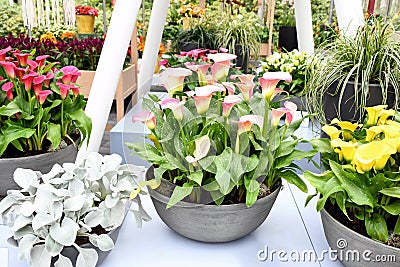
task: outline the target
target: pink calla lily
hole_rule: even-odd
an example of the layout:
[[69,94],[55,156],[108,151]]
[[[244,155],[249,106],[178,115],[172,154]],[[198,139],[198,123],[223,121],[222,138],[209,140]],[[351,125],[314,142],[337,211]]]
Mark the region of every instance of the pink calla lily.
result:
[[183,90],[183,84],[185,77],[191,75],[192,73],[189,69],[183,68],[166,68],[160,75],[160,82],[163,87],[165,87],[168,92],[170,97],[173,97],[174,93],[177,92],[182,92]]
[[64,84],[68,84],[72,82],[75,83],[79,75],[80,76],[81,74],[78,68],[74,66],[66,66],[60,69],[60,71],[63,72],[64,76],[63,74],[62,80]]
[[11,46],[7,46],[9,47],[0,50],[0,61],[4,61],[6,60],[6,56],[7,52],[11,51],[12,50]]
[[11,82],[8,82],[2,85],[2,90],[6,92],[7,93],[7,97],[10,102],[13,98],[13,94],[12,89],[14,86],[15,85]]
[[156,119],[154,113],[146,110],[136,114],[132,117],[132,121],[133,123],[137,122],[141,122],[145,124],[150,130],[154,130],[156,126]]
[[235,88],[234,83],[230,82],[222,82],[223,86],[224,85],[228,92],[228,95],[234,95],[235,93]]
[[239,78],[240,82],[241,83],[235,83],[241,92],[245,101],[250,101],[252,97],[255,84],[253,81],[254,77],[255,76],[248,74],[244,74],[246,75],[234,75],[230,78],[236,79],[234,78]]
[[280,120],[283,115],[286,114],[287,110],[284,108],[280,108],[276,109],[272,109],[271,114],[272,114],[271,123],[275,127],[279,125]]
[[5,73],[6,72],[8,77],[12,79],[15,79],[15,71],[16,65],[14,63],[10,62],[0,61],[0,65],[5,69]]
[[55,76],[53,72],[51,71],[49,72],[48,72],[44,81],[44,85],[47,89],[49,87],[50,83]]
[[195,140],[195,149],[193,153],[193,156],[186,156],[186,161],[194,165],[194,166],[198,166],[198,161],[203,158],[206,157],[210,149],[211,143],[210,139],[209,139],[208,135],[205,135]]
[[43,66],[44,64],[45,59],[49,58],[51,56],[47,55],[41,55],[36,57],[36,61],[38,65],[39,66]]
[[32,71],[36,71],[38,67],[38,63],[35,61],[28,59],[27,62],[28,66],[29,64],[29,69]]
[[34,77],[33,82],[33,87],[35,95],[39,95],[38,94],[42,89],[43,83],[45,79],[45,76],[43,75],[39,75],[41,76]]
[[222,92],[226,90],[221,86],[215,85],[206,85],[208,86],[196,87],[195,89],[195,93],[196,95],[192,98],[194,98],[197,111],[199,115],[202,115],[206,113],[209,108],[212,96],[215,92]]
[[279,81],[283,80],[287,82],[291,82],[292,80],[290,73],[286,72],[266,72],[260,80],[260,84],[262,88],[262,94],[265,99],[269,101],[273,100],[274,96],[281,92],[283,92],[283,90],[276,88],[276,87],[279,82]]
[[211,65],[209,64],[199,65],[195,65],[194,62],[189,62],[185,63],[185,65],[187,68],[193,71],[197,72],[199,84],[200,86],[204,86],[208,84],[207,79],[207,74],[208,70]]
[[48,95],[52,94],[52,91],[50,90],[42,90],[44,91],[40,91],[37,95],[39,104],[41,104],[42,105],[45,101]]
[[22,79],[26,72],[26,69],[22,68],[16,67],[14,71],[15,71],[16,76],[19,80],[23,80]]
[[235,121],[238,125],[238,135],[240,135],[242,133],[250,131],[253,124],[254,124],[258,125],[261,130],[263,127],[263,120],[264,118],[260,115],[245,115],[240,118],[239,121]]
[[27,66],[27,61],[29,56],[31,56],[31,54],[22,53],[18,51],[16,52],[14,52],[14,54],[17,58],[18,62],[20,66],[25,67]]
[[285,122],[287,126],[291,123],[293,119],[294,113],[297,109],[297,105],[292,102],[288,101],[285,101],[284,105],[285,107],[284,108],[272,109],[272,125],[274,126],[278,126],[280,120],[283,115],[287,115],[286,116]]
[[73,84],[72,85],[71,83],[70,88],[72,91],[75,97],[76,97],[78,96],[80,92],[79,87]]
[[223,102],[222,103],[223,111],[223,115],[226,119],[230,114],[231,110],[232,110],[233,106],[242,101],[242,100],[239,96],[235,95],[229,95],[225,97]]
[[34,77],[36,77],[38,74],[34,72],[32,72],[27,74],[22,77],[22,81],[24,82],[24,86],[26,91],[30,91],[31,89]]
[[211,72],[214,79],[218,81],[224,81],[228,75],[230,66],[231,66],[231,60],[235,60],[237,56],[232,54],[224,53],[218,53],[214,54],[208,54],[208,59],[215,61],[211,68]]
[[185,103],[185,101],[179,101],[178,99],[170,98],[171,99],[166,99],[161,101],[160,104],[162,109],[171,109],[173,113],[175,118],[180,121],[183,119],[183,107]]
[[70,85],[69,84],[65,84],[57,82],[57,86],[59,86],[60,90],[60,94],[62,99],[64,100],[68,95],[70,87]]

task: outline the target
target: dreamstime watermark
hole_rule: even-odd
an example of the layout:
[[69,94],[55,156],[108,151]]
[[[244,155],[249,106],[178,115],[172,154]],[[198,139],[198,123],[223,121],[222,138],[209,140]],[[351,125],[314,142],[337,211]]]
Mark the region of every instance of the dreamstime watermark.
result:
[[0,248],[0,267],[7,267],[9,266],[8,261],[8,248]]
[[260,261],[265,261],[274,262],[278,261],[283,262],[314,262],[326,260],[336,261],[339,260],[342,262],[375,262],[379,263],[392,262],[396,262],[396,255],[374,255],[372,251],[367,249],[363,251],[347,249],[348,244],[346,239],[339,239],[336,244],[338,249],[334,249],[330,248],[327,250],[323,250],[319,253],[313,250],[301,250],[303,251],[295,250],[288,251],[284,250],[276,250],[268,248],[268,246],[265,246],[264,249],[257,252],[257,256]]

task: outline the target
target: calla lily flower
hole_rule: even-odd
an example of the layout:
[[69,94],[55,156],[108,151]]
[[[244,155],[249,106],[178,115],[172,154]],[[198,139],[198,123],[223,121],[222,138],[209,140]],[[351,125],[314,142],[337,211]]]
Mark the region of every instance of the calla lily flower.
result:
[[12,79],[15,79],[15,71],[16,65],[14,63],[10,62],[8,62],[0,61],[0,65],[2,65],[5,70],[5,73],[6,71],[8,77]]
[[288,127],[289,126],[293,119],[294,113],[297,109],[297,105],[294,103],[289,101],[285,101],[284,105],[285,107],[284,108],[272,109],[272,118],[271,122],[274,127],[278,126],[281,118],[284,115],[286,115],[285,123]]
[[6,56],[7,52],[11,51],[12,50],[11,46],[7,46],[9,47],[0,50],[0,61],[4,61],[6,60]]
[[271,117],[271,122],[272,126],[277,127],[279,125],[281,117],[287,113],[287,110],[284,108],[279,108],[277,109],[272,109],[271,113],[272,119]]
[[291,82],[292,80],[290,73],[286,72],[266,72],[260,80],[260,84],[262,88],[262,94],[264,98],[268,101],[272,101],[275,95],[276,95],[281,92],[285,92],[283,90],[276,88],[276,87],[279,82],[279,81],[283,80],[287,82]]
[[150,130],[154,130],[156,126],[156,119],[154,113],[150,111],[145,110],[137,114],[132,117],[132,122],[134,123],[139,121],[145,124]]
[[40,91],[37,95],[39,104],[41,104],[42,105],[45,101],[48,95],[52,94],[52,91],[50,90],[42,90],[44,91]]
[[80,91],[79,92],[79,87],[73,84],[72,85],[71,83],[70,88],[72,91],[75,97],[79,95]]
[[28,54],[19,52],[15,52],[14,54],[17,58],[18,62],[19,62],[20,66],[24,67],[27,66],[27,61],[29,56],[31,56],[31,54]]
[[389,117],[394,116],[395,114],[395,110],[392,109],[388,110],[385,109],[383,110],[379,113],[378,125],[385,124]]
[[242,92],[243,98],[246,101],[250,101],[253,94],[255,83],[253,82],[254,76],[249,74],[244,74],[246,75],[232,75],[231,77],[232,79],[239,78],[240,82],[241,83],[235,83],[241,92]]
[[354,164],[357,171],[361,174],[371,170],[372,168],[375,170],[380,170],[384,168],[387,162],[391,155],[397,152],[397,146],[389,144],[385,141],[372,141],[372,142],[364,144],[358,147],[354,155]]
[[348,121],[340,121],[336,118],[331,121],[331,124],[336,124],[340,127],[343,132],[343,138],[346,140],[350,140],[354,137],[347,131],[353,132],[360,126],[362,125],[358,124],[354,124]]
[[27,74],[22,77],[22,81],[24,82],[24,86],[26,91],[30,91],[32,86],[33,80],[38,74],[34,72],[32,72]]
[[228,95],[234,95],[235,93],[235,88],[234,83],[230,82],[222,82],[222,83],[227,90],[228,91]]
[[186,156],[186,161],[194,165],[194,166],[198,166],[198,161],[203,158],[206,157],[210,149],[211,143],[209,138],[208,135],[205,135],[195,140],[195,149],[193,153],[193,156]]
[[160,82],[163,87],[165,87],[168,92],[170,97],[172,98],[175,92],[182,92],[183,90],[183,84],[185,77],[191,75],[192,73],[191,71],[185,68],[166,68],[160,75]]
[[64,74],[62,78],[63,83],[68,84],[72,82],[73,83],[75,83],[77,79],[81,74],[79,71],[79,69],[74,66],[66,66],[60,69],[60,71]]
[[400,137],[400,128],[395,125],[380,125],[378,126],[373,126],[368,129],[371,131],[373,131],[377,133],[377,134],[383,132],[385,135],[385,139],[388,138],[396,138]]
[[70,87],[70,85],[69,84],[65,84],[57,82],[57,86],[59,86],[60,90],[60,94],[62,99],[64,100],[68,95]]
[[38,67],[38,63],[35,61],[28,59],[27,62],[28,66],[29,64],[29,69],[32,71],[36,71]]
[[16,77],[20,80],[22,80],[23,76],[25,75],[26,69],[22,68],[16,67],[15,70]]
[[38,65],[39,66],[43,66],[44,64],[45,59],[49,58],[51,56],[47,55],[41,55],[36,57],[36,61]]
[[339,138],[341,131],[334,126],[328,125],[326,125],[322,127],[322,131],[324,131],[330,138],[332,140]]
[[160,104],[162,109],[167,109],[167,108],[171,109],[173,113],[175,118],[180,121],[183,119],[183,107],[185,103],[185,101],[179,101],[178,99],[170,98],[171,99],[166,99],[161,101]]
[[195,65],[194,62],[186,62],[185,65],[187,68],[193,71],[197,72],[199,84],[200,86],[204,86],[208,84],[207,79],[207,74],[208,70],[211,65],[209,64],[199,65]]
[[34,92],[37,96],[38,94],[42,89],[42,86],[45,79],[45,76],[43,75],[39,75],[41,76],[34,77],[33,82],[33,86]]
[[225,97],[223,103],[222,101],[223,113],[223,117],[227,118],[228,117],[229,117],[231,111],[233,107],[233,106],[242,101],[242,100],[239,96],[235,95],[229,95]]
[[263,120],[264,118],[260,115],[244,115],[238,120],[240,121],[233,121],[238,124],[238,136],[242,133],[250,131],[253,124],[254,124],[258,125],[261,130],[263,127]]
[[8,82],[2,85],[2,90],[6,92],[7,93],[7,97],[10,102],[13,98],[13,94],[12,89],[14,86],[15,85],[11,82]]
[[51,80],[55,77],[54,73],[50,71],[51,72],[48,72],[44,81],[44,85],[47,89],[49,87]]
[[378,119],[381,111],[387,108],[387,105],[376,105],[378,106],[370,107],[365,107],[366,111],[367,109],[368,118],[367,122],[367,126],[372,126],[377,125]]
[[341,155],[346,161],[351,162],[353,159],[358,146],[357,143],[354,143],[346,142],[338,138],[331,140],[331,144],[332,148],[339,148],[341,152]]
[[235,60],[237,56],[232,54],[224,53],[217,53],[215,54],[208,54],[207,58],[214,61],[214,63],[211,68],[211,72],[214,79],[218,81],[225,81],[227,76],[228,76],[230,65],[231,67],[231,60]]
[[215,85],[206,85],[208,86],[196,87],[195,90],[195,96],[193,97],[195,101],[196,108],[199,115],[202,115],[206,113],[209,108],[210,103],[212,96],[215,92],[222,92],[226,90],[221,86]]

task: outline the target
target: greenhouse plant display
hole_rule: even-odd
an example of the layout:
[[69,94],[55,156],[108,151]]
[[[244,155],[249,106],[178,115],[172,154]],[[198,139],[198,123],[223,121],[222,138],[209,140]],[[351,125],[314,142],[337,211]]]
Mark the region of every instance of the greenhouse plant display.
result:
[[[372,107],[366,107],[367,117],[363,125],[346,121],[340,121],[335,118],[330,125],[326,125],[321,129],[331,138],[314,140],[320,142],[321,160],[326,171],[321,174],[305,172],[304,176],[316,189],[316,193],[308,198],[308,202],[312,197],[319,196],[317,203],[317,210],[321,212],[322,221],[328,242],[333,249],[338,248],[337,240],[346,237],[348,245],[339,249],[363,251],[368,249],[375,255],[395,255],[399,261],[400,249],[399,237],[400,231],[400,216],[399,172],[400,124],[397,118],[398,113],[388,108],[385,104]],[[367,262],[363,260],[359,262],[342,262],[346,266],[376,266],[374,262]]]
[[287,51],[291,51],[298,48],[297,37],[296,24],[294,10],[294,0],[281,0],[276,3],[275,12],[275,24],[279,26],[279,32],[278,45],[282,50]]
[[[297,166],[292,160],[312,157],[316,151],[303,152],[296,149],[297,144],[305,141],[293,136],[302,120],[292,122],[296,106],[287,100],[282,108],[272,108],[274,97],[283,91],[275,87],[280,80],[291,81],[290,73],[283,72],[270,72],[260,79],[261,94],[255,90],[254,76],[246,74],[228,75],[232,68],[231,61],[237,56],[225,53],[207,54],[196,62],[188,62],[184,68],[167,68],[161,74],[160,80],[168,92],[169,98],[161,100],[154,96],[143,99],[143,112],[134,116],[132,121],[145,123],[150,131],[148,137],[153,143],[127,143],[128,147],[134,150],[139,156],[153,164],[147,173],[147,179],[154,189],[149,189],[153,202],[160,217],[173,230],[189,238],[206,242],[224,242],[234,240],[244,236],[256,229],[266,218],[279,192],[282,177],[307,192],[307,187],[296,173]],[[285,123],[279,123],[282,116],[286,116]],[[196,81],[191,80],[193,74],[198,77]],[[232,224],[232,214],[234,214],[236,223]],[[191,86],[183,86],[187,82]],[[136,196],[135,190],[132,196]]]
[[[57,164],[53,166],[50,172],[45,174],[28,169],[18,168],[14,174],[14,180],[20,186],[19,190],[9,191],[7,196],[0,202],[0,213],[3,218],[8,220],[12,234],[9,241],[18,246],[18,256],[20,260],[25,260],[33,267],[62,266],[93,267],[101,263],[113,247],[117,239],[120,227],[131,204],[129,199],[131,190],[140,186],[139,178],[145,169],[131,165],[121,165],[122,158],[118,155],[101,156],[97,153],[92,153],[79,164],[65,163],[61,166]],[[140,226],[142,221],[150,219],[142,207],[139,196],[132,200],[138,205],[137,209],[131,210]]]
[[87,141],[90,135],[91,127],[91,119],[85,115],[83,109],[86,103],[83,96],[79,92],[79,88],[75,83],[80,73],[75,66],[66,66],[59,69],[58,63],[48,61],[48,56],[44,55],[35,57],[29,54],[7,48],[0,50],[0,75],[2,79],[0,94],[0,164],[2,171],[0,175],[0,195],[4,196],[9,189],[16,189],[17,185],[12,181],[12,174],[17,167],[30,168],[45,172],[49,171],[52,164],[75,160],[78,144],[83,140]]
[[338,36],[335,42],[323,44],[315,54],[306,73],[306,88],[308,109],[310,113],[315,113],[321,123],[329,123],[336,117],[342,120],[357,122],[361,122],[365,114],[364,107],[382,104],[387,104],[391,107],[398,107],[399,97],[398,89],[400,85],[400,73],[398,67],[400,63],[400,44],[390,21],[379,18],[370,17],[366,22],[365,26],[360,28],[354,37]]
[[76,21],[77,30],[79,34],[93,34],[94,32],[95,17],[99,16],[98,15],[98,11],[96,8],[89,6],[80,5],[76,5],[75,7]]

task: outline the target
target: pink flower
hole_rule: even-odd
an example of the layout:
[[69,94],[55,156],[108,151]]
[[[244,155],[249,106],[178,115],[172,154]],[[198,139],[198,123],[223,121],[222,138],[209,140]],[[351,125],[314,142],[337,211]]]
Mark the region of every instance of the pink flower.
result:
[[207,74],[208,70],[211,65],[209,64],[199,65],[195,65],[195,63],[193,62],[186,62],[185,65],[187,68],[193,71],[197,72],[199,83],[200,86],[204,86],[208,84],[207,79]]
[[36,61],[38,65],[39,66],[43,66],[44,64],[45,59],[49,58],[51,56],[47,55],[41,55],[36,57]]
[[185,103],[185,101],[179,101],[178,99],[170,98],[168,99],[163,100],[160,102],[161,108],[162,109],[171,109],[173,113],[175,118],[180,121],[183,119],[183,107]]
[[231,77],[232,79],[239,78],[240,82],[241,83],[236,83],[236,84],[241,92],[245,101],[250,101],[252,97],[255,84],[253,81],[254,77],[253,75],[248,74],[245,74],[241,75],[234,75]]
[[237,56],[232,54],[224,53],[217,53],[215,54],[208,54],[208,58],[214,61],[214,63],[211,68],[211,72],[214,79],[218,81],[220,81],[225,80],[228,75],[230,67],[231,67],[231,60],[235,60]]
[[234,105],[242,101],[242,100],[239,96],[235,95],[229,95],[225,97],[223,103],[222,102],[223,112],[223,116],[227,118],[229,116],[232,109]]
[[38,67],[38,63],[35,61],[29,59],[27,60],[27,64],[28,64],[31,71],[36,71]]
[[35,95],[39,95],[37,94],[42,90],[42,86],[45,79],[45,76],[43,75],[39,75],[41,76],[34,77],[33,82],[33,87]]
[[196,60],[199,58],[200,58],[205,55],[206,52],[208,52],[208,49],[193,49],[195,50],[188,51],[186,54],[186,56],[190,57]]
[[291,122],[293,118],[294,113],[297,109],[297,105],[289,101],[285,101],[284,105],[285,107],[284,108],[272,109],[272,118],[271,122],[273,126],[278,126],[280,120],[283,115],[287,115],[286,116],[285,122],[287,126],[290,125]]
[[23,76],[25,75],[26,69],[17,67],[15,68],[16,78],[17,76],[19,80],[22,80]]
[[12,50],[11,46],[7,46],[9,47],[0,50],[0,61],[4,61],[6,60],[6,56],[7,52],[11,51]]
[[229,50],[225,48],[221,48],[223,47],[219,48],[219,51],[222,53],[228,53]]
[[53,72],[51,71],[47,73],[44,83],[44,85],[47,89],[49,87],[50,83],[55,76]]
[[253,124],[258,125],[261,130],[263,127],[263,120],[264,118],[260,115],[244,115],[238,120],[240,121],[233,121],[238,124],[238,136],[242,133],[250,131]]
[[209,108],[212,96],[215,92],[222,92],[226,90],[221,86],[215,85],[206,85],[208,86],[196,87],[195,89],[195,93],[196,95],[192,98],[194,98],[197,111],[199,115],[202,115],[206,113]]
[[6,72],[8,77],[14,79],[15,79],[15,71],[16,65],[14,63],[10,62],[0,61],[0,66],[1,64],[3,68],[4,68]]
[[260,80],[260,84],[262,88],[262,94],[265,99],[271,102],[275,95],[276,95],[281,92],[284,92],[280,89],[275,88],[280,80],[284,80],[287,82],[291,82],[292,80],[290,73],[286,72],[266,72]]
[[19,61],[20,66],[24,67],[27,66],[27,61],[29,56],[31,56],[31,54],[22,53],[18,51],[16,51],[15,53],[14,51],[14,55],[17,57],[18,63]]
[[62,80],[64,84],[68,84],[72,82],[75,83],[77,79],[81,74],[79,71],[79,69],[74,66],[66,66],[60,69],[60,71],[63,72],[64,76],[63,74]]
[[80,91],[79,92],[79,87],[73,84],[71,84],[70,87],[75,97],[79,95]]
[[30,72],[32,73],[29,73],[23,76],[22,81],[24,82],[25,88],[26,91],[30,91],[31,89],[34,77],[36,77],[38,74],[34,72]]
[[57,82],[57,86],[59,86],[60,90],[61,99],[63,100],[67,97],[69,92],[70,86],[69,84],[65,84]]
[[13,89],[14,85],[12,82],[8,82],[2,85],[2,90],[6,92],[7,93],[7,97],[10,102],[13,98],[12,87]]
[[132,121],[134,123],[139,121],[143,123],[151,130],[155,129],[156,125],[156,119],[153,112],[145,110],[133,116]]
[[52,94],[52,91],[50,90],[42,90],[44,91],[40,91],[37,95],[39,104],[41,104],[42,105],[45,101],[48,95]]
[[209,139],[208,135],[205,135],[195,140],[195,149],[193,153],[193,156],[186,156],[186,161],[194,165],[194,166],[198,166],[198,161],[203,158],[206,157],[210,149],[211,145],[210,139]]
[[235,88],[234,83],[230,82],[222,82],[222,83],[228,91],[229,96],[230,95],[234,95],[235,93]]
[[158,63],[159,66],[166,66],[168,64],[168,60],[166,59],[162,59],[164,60],[160,60]]
[[173,97],[174,93],[177,92],[182,92],[183,90],[183,84],[185,77],[191,75],[192,73],[191,71],[185,68],[166,68],[160,75],[160,82],[163,87],[165,87],[168,92],[170,97]]

